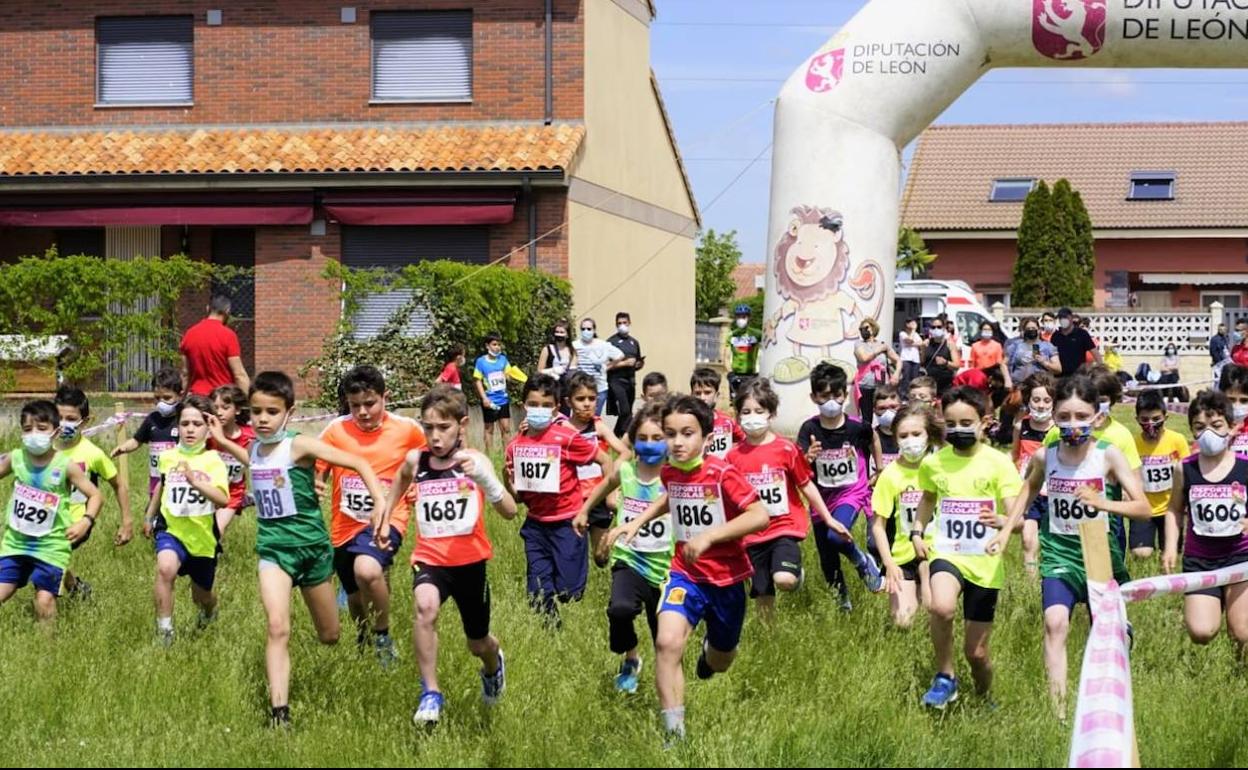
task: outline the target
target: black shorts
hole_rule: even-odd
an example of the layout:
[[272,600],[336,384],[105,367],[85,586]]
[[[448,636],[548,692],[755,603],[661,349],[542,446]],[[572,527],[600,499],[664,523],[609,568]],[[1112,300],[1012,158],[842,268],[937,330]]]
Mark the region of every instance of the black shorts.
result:
[[916,558],[908,562],[899,566],[905,580],[917,582],[919,579],[919,567],[924,561]]
[[[1211,571],[1248,562],[1248,554],[1240,554],[1232,556],[1212,559],[1190,556],[1184,556],[1182,560],[1182,569],[1183,573]],[[1202,595],[1214,597],[1225,603],[1226,585],[1217,587],[1190,591],[1185,595]]]
[[506,405],[498,409],[483,404],[482,407],[483,420],[485,424],[493,424],[502,419],[510,419],[510,405]]
[[963,610],[964,620],[973,622],[992,623],[995,618],[995,612],[999,595],[999,589],[982,587],[967,581],[957,567],[944,559],[937,559],[930,565],[930,574],[933,578],[938,574],[943,572],[953,575],[959,582],[963,596]]
[[594,508],[589,512],[588,521],[589,526],[593,528],[610,529],[612,526],[614,518],[612,513],[606,505],[602,504]]
[[[97,521],[89,527],[84,537],[78,541],[71,543],[71,551],[77,550],[84,545],[90,540],[91,536],[94,531]],[[214,520],[214,533],[215,531],[215,518]]]
[[1129,523],[1129,545],[1130,549],[1143,548],[1153,548],[1164,549],[1166,544],[1165,525],[1165,516],[1153,516],[1146,520],[1131,519]]
[[413,588],[423,584],[432,585],[438,589],[441,602],[445,603],[448,598],[454,600],[459,611],[465,636],[470,640],[484,639],[489,635],[491,602],[490,589],[486,571],[486,560],[451,568],[417,563],[413,567]]
[[761,596],[774,596],[776,591],[772,575],[782,572],[800,576],[802,569],[802,560],[799,540],[792,537],[782,536],[774,539],[747,547],[747,552],[754,569],[750,594],[751,598],[757,598]]

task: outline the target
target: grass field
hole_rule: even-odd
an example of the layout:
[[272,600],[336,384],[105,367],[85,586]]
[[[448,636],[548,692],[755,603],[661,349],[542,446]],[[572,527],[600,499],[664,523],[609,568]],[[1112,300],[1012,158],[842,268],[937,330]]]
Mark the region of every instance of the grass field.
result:
[[[229,531],[219,577],[221,619],[203,634],[196,633],[187,583],[179,581],[176,616],[179,638],[168,651],[154,644],[151,544],[141,538],[119,550],[111,545],[118,514],[110,501],[94,539],[75,556],[74,567],[96,587],[90,603],[63,600],[54,632],[46,633],[33,626],[28,588],[0,610],[0,702],[7,704],[4,765],[458,766],[463,765],[587,766],[1052,766],[1066,763],[1070,731],[1049,712],[1041,654],[1042,627],[1039,588],[1022,574],[1019,538],[1011,543],[1009,583],[1001,599],[993,641],[996,711],[968,693],[945,715],[926,713],[918,704],[932,677],[931,647],[923,618],[910,633],[888,628],[886,598],[870,596],[853,580],[854,612],[844,616],[819,576],[812,542],[805,543],[809,578],[801,594],[780,600],[777,624],[768,629],[750,614],[735,667],[706,683],[692,680],[693,654],[686,656],[689,740],[671,752],[662,751],[649,641],[641,691],[622,698],[611,687],[617,661],[608,651],[605,611],[610,578],[593,567],[585,601],[565,608],[563,630],[548,632],[526,607],[519,523],[489,519],[497,554],[490,567],[494,596],[493,627],[507,652],[508,688],[502,704],[488,713],[481,705],[476,661],[466,653],[456,611],[448,604],[442,619],[441,675],[449,706],[433,732],[416,731],[409,721],[420,690],[410,645],[411,577],[405,566],[393,571],[394,629],[403,656],[397,668],[383,673],[371,654],[359,654],[347,628],[338,647],[319,647],[302,604],[296,602],[290,732],[269,731],[263,663],[265,624],[256,589],[255,520],[250,513]],[[1182,628],[1181,599],[1169,597],[1129,608],[1136,632],[1133,668],[1140,751],[1145,766],[1248,766],[1248,745],[1237,717],[1248,708],[1248,678],[1224,636],[1205,649],[1190,644]],[[1070,642],[1072,694],[1088,624],[1080,612]],[[135,512],[141,511],[144,465],[132,462]],[[1157,559],[1131,565],[1138,576],[1159,571]]]

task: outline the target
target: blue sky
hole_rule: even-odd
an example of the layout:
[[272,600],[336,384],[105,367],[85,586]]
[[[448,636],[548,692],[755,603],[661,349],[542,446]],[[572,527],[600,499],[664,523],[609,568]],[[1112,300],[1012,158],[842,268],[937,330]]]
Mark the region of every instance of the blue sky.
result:
[[[866,3],[862,0],[657,0],[658,16],[652,28],[652,59],[707,228],[737,231],[745,262],[764,261],[771,154],[763,152],[772,139],[772,111],[769,103],[790,73]],[[969,90],[937,120],[942,123],[1016,123],[1237,120],[1248,118],[1248,71],[1232,70],[1001,69],[991,73]]]

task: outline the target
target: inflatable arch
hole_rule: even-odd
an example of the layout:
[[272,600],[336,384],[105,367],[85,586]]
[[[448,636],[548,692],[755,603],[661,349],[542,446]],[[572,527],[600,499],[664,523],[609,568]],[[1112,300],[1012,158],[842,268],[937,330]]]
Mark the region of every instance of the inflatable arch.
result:
[[852,373],[860,319],[877,318],[885,339],[892,339],[892,303],[901,175],[900,151],[985,72],[998,67],[1242,67],[1248,64],[1248,0],[872,0],[787,79],[776,105],[768,240],[762,373],[772,375],[783,398],[778,426],[793,432],[814,410],[807,385],[811,368],[822,360],[835,361]]

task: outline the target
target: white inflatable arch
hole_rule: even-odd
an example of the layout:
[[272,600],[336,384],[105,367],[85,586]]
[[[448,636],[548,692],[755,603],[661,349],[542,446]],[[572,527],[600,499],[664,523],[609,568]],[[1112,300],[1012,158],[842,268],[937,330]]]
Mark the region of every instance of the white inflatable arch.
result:
[[772,376],[782,397],[779,427],[792,431],[815,410],[809,399],[809,372],[819,361],[832,360],[852,372],[860,319],[877,318],[885,339],[892,339],[892,303],[901,175],[900,151],[985,72],[997,67],[1242,67],[1248,65],[1248,0],[872,0],[787,80],[776,105],[761,372]]

